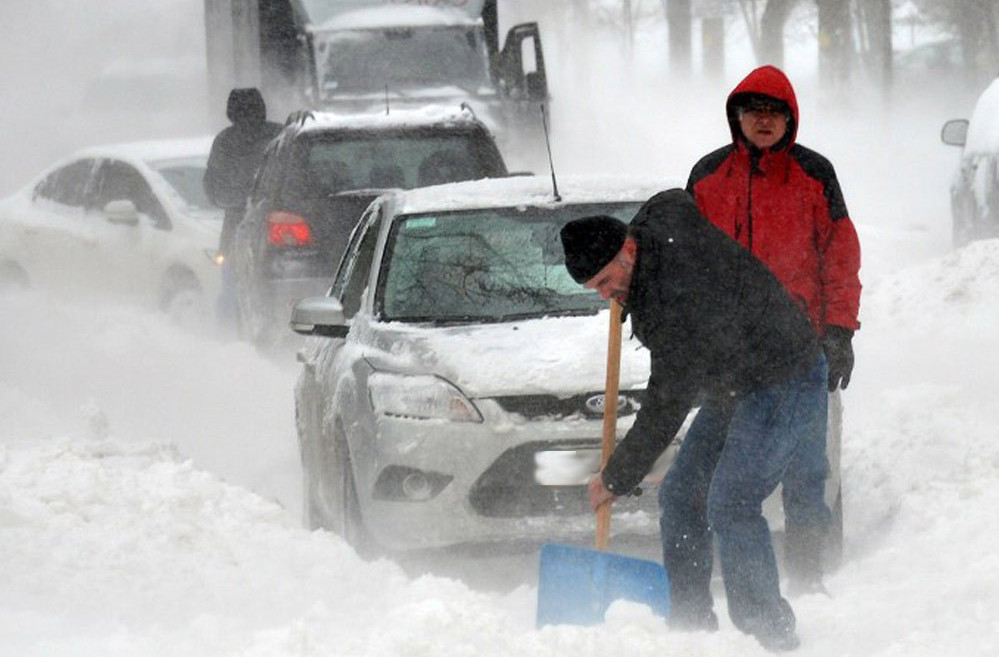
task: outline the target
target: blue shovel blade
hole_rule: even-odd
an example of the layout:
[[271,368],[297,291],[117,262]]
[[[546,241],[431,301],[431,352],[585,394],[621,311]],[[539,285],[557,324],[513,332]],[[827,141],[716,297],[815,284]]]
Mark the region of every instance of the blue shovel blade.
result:
[[654,613],[668,619],[670,604],[668,576],[662,565],[651,561],[584,548],[547,543],[541,550],[538,588],[537,627],[552,624],[591,625],[603,622],[605,612],[613,601],[621,599],[648,605]]

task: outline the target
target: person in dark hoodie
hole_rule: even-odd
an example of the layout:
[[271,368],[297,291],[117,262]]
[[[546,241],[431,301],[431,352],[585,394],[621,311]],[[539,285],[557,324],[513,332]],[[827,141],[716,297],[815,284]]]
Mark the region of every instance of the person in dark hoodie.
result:
[[[609,216],[584,217],[570,222],[560,231],[567,269],[576,282],[622,304],[638,340],[650,350],[651,372],[644,401],[630,430],[613,452],[602,471],[588,484],[592,509],[633,492],[674,437],[696,403],[702,404],[661,487],[661,535],[671,597],[670,626],[680,630],[717,630],[710,585],[712,569],[712,528],[717,540],[729,614],[735,626],[774,652],[798,647],[794,612],[780,593],[777,567],[769,528],[762,511],[762,501],[775,490],[800,441],[799,423],[814,421],[815,407],[802,400],[826,386],[824,360],[807,316],[768,269],[740,245],[703,218],[692,200],[682,189],[659,192],[644,204],[629,226]],[[719,417],[725,418],[724,432],[715,431]]]
[[[706,218],[766,264],[808,314],[825,353],[830,394],[849,385],[854,363],[852,336],[859,327],[858,316],[861,289],[859,242],[832,164],[820,154],[796,143],[799,115],[795,92],[787,76],[774,66],[764,66],[751,71],[729,94],[725,108],[733,142],[703,157],[692,169],[686,188]],[[785,514],[784,564],[791,593],[824,592],[822,547],[830,530],[831,513],[824,496],[828,468],[826,456],[827,422],[801,426],[807,437],[784,478],[782,491]],[[825,415],[829,396],[823,392],[812,401]]]
[[281,124],[267,121],[265,101],[257,88],[238,88],[230,90],[226,112],[231,125],[222,130],[213,140],[203,182],[207,196],[214,204],[224,209],[224,218],[217,255],[222,259],[223,286],[219,301],[219,314],[222,322],[231,326],[235,321],[236,307],[231,268],[228,259],[236,227],[243,217],[246,199],[251,189],[256,172],[263,160],[266,147],[281,129]]

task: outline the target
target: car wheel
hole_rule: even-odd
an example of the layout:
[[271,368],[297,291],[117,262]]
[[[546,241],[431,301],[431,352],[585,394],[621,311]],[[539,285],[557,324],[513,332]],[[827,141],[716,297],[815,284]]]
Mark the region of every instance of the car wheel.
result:
[[304,527],[311,530],[322,528],[319,515],[315,503],[315,496],[314,492],[315,478],[311,467],[312,459],[310,447],[309,428],[303,416],[302,404],[298,400],[296,395],[295,413],[302,478],[302,523]]
[[361,512],[357,489],[353,474],[353,470],[349,455],[344,447],[344,453],[341,467],[343,504],[342,511],[343,530],[342,535],[345,539],[357,552],[363,558],[375,558],[381,553],[380,549],[364,523]]
[[952,204],[952,243],[955,248],[960,248],[966,245],[974,239],[974,230],[977,212],[974,196],[970,194],[964,194]]
[[327,529],[341,536],[364,558],[377,557],[377,545],[365,526],[361,512],[352,465],[346,442],[341,431],[337,431],[337,436],[321,445],[315,465],[319,470],[313,469],[309,475],[310,483],[306,484],[309,497],[306,509],[311,527]]
[[272,336],[262,314],[260,307],[251,284],[244,275],[239,277],[236,285],[237,301],[237,313],[240,337],[250,342],[259,348],[264,349],[268,348],[273,342]]
[[183,269],[173,269],[168,272],[161,285],[159,296],[159,308],[178,323],[188,327],[199,327],[205,325],[208,314],[207,304],[201,286],[196,277],[191,271]]

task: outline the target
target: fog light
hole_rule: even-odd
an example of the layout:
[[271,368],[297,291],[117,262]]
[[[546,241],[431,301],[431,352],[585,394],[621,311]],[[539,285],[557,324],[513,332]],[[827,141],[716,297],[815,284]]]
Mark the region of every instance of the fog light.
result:
[[381,472],[374,486],[373,495],[374,499],[414,502],[422,502],[435,498],[452,480],[452,476],[436,472],[419,470],[415,468],[393,465],[389,465]]
[[418,501],[429,499],[432,492],[431,484],[423,473],[411,473],[404,478],[402,482],[402,491],[407,498]]

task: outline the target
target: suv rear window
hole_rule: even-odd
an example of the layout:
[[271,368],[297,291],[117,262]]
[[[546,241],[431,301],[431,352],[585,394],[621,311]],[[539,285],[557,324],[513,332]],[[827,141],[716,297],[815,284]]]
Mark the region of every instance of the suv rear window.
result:
[[496,170],[495,156],[479,145],[473,133],[438,136],[412,133],[405,135],[327,135],[306,141],[299,153],[299,165],[290,168],[284,191],[286,197],[303,198],[319,198],[347,190],[370,188],[398,188],[407,189],[443,183],[483,178],[504,173]]

